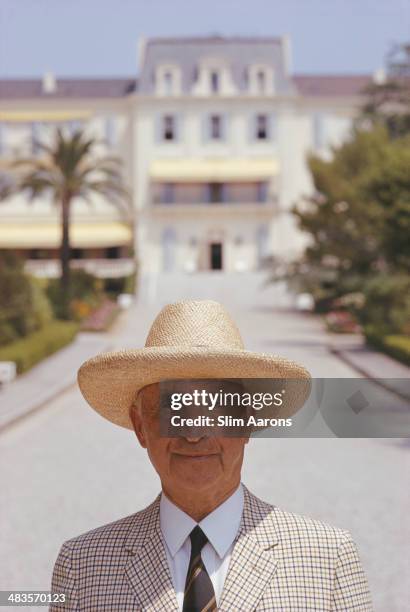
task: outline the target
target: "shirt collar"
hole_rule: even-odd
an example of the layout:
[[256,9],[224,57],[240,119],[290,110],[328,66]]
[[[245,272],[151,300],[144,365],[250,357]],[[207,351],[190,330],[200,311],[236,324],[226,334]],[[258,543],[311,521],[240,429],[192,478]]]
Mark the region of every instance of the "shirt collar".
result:
[[[202,520],[198,523],[221,559],[223,558],[234,540],[238,531],[242,515],[244,500],[243,488],[241,483],[232,495]],[[178,552],[194,527],[198,524],[188,515],[174,504],[162,492],[160,503],[160,528],[172,557]]]

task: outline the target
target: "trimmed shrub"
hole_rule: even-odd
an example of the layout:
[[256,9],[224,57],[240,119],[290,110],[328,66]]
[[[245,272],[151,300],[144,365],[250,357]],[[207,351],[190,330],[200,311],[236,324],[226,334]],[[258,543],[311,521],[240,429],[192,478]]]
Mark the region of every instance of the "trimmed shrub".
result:
[[115,278],[108,278],[104,280],[104,291],[109,294],[116,297],[120,294],[127,293],[134,294],[136,287],[136,273],[129,274],[131,275]]
[[35,329],[39,329],[50,323],[53,318],[53,314],[52,307],[44,291],[41,286],[41,283],[35,277],[30,277],[31,293],[32,316],[34,317]]
[[410,337],[408,336],[391,335],[384,338],[383,342],[386,352],[395,358],[410,366]]
[[[77,319],[77,315],[76,306],[74,306],[74,311],[71,310],[71,302],[86,302],[92,308],[97,307],[102,298],[102,281],[83,270],[78,270],[71,270],[70,275],[70,292],[69,296],[70,308],[70,315]],[[64,297],[61,286],[60,279],[53,279],[49,281],[46,291],[48,297],[52,305],[55,317],[62,319],[66,318],[66,306]]]
[[28,370],[38,362],[62,348],[73,340],[78,330],[78,324],[71,322],[53,321],[40,330],[0,348],[0,361],[11,361],[16,363],[16,367],[19,374]]
[[400,335],[408,333],[408,327],[410,319],[410,279],[408,275],[402,274],[380,274],[366,282],[363,288],[364,298],[364,306],[357,312],[360,322],[366,327],[370,327],[377,336],[382,337],[389,335]]
[[13,254],[2,252],[0,256],[0,347],[18,338],[28,335],[51,321],[52,315],[51,307],[41,287],[41,283],[37,279],[30,277],[24,273],[23,262]]
[[365,336],[368,343],[383,352],[407,365],[410,365],[410,337],[405,335],[393,335],[381,336],[373,326],[367,326],[364,330]]

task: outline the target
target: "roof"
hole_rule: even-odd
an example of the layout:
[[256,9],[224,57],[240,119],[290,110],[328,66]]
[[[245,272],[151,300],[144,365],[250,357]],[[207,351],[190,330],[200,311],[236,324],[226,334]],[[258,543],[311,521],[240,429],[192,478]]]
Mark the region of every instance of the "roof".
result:
[[203,61],[211,58],[215,60],[225,62],[230,68],[233,80],[238,90],[244,92],[247,88],[247,71],[249,66],[259,64],[270,66],[275,74],[275,83],[276,91],[280,93],[287,93],[292,92],[293,88],[292,82],[286,74],[286,52],[284,39],[275,37],[230,37],[213,36],[209,37],[177,38],[154,38],[147,41],[144,52],[139,81],[139,93],[148,94],[154,92],[154,79],[156,67],[161,64],[175,64],[180,67],[182,80],[182,93],[188,93],[195,81],[198,65]]
[[304,96],[323,97],[355,96],[361,94],[363,89],[372,82],[372,75],[294,75],[293,80],[300,95]]
[[[121,98],[137,91],[137,78],[113,78],[107,79],[90,77],[78,79],[57,79],[57,88],[55,93],[43,93],[42,79],[0,79],[0,99],[63,98]],[[303,96],[324,97],[354,96],[359,95],[365,86],[372,82],[371,75],[299,75],[293,75],[291,80],[296,87],[299,94]]]
[[198,66],[202,61],[211,59],[224,62],[229,68],[238,92],[247,91],[247,75],[249,66],[259,64],[270,66],[275,73],[275,90],[278,95],[299,93],[303,97],[338,97],[359,95],[365,86],[372,82],[372,75],[331,75],[298,74],[293,76],[288,76],[286,68],[287,52],[285,39],[280,37],[243,37],[239,36],[227,37],[213,35],[201,37],[161,37],[148,39],[145,45],[139,79],[134,77],[112,78],[60,78],[56,80],[57,85],[55,93],[44,93],[42,79],[0,79],[0,99],[21,99],[40,98],[44,99],[91,98],[122,98],[134,92],[149,94],[154,93],[156,67],[161,64],[177,64],[181,70],[183,94],[189,94],[196,79]]
[[121,98],[135,91],[137,84],[136,78],[59,78],[55,80],[57,84],[56,91],[51,93],[44,93],[42,83],[42,79],[0,79],[0,99],[45,98]]

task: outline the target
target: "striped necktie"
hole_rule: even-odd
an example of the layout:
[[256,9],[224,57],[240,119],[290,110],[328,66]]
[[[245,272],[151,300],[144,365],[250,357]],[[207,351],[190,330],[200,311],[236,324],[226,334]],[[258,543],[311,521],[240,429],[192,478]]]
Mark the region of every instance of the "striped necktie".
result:
[[191,548],[191,552],[184,592],[183,612],[213,612],[217,610],[214,588],[201,557],[201,550],[209,540],[198,525],[190,532]]

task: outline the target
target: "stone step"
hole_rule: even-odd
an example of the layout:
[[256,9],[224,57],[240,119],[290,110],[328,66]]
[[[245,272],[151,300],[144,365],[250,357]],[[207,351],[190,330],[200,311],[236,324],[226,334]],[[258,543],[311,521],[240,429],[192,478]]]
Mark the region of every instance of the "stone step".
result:
[[266,284],[267,277],[265,273],[250,273],[203,272],[194,274],[175,273],[151,275],[141,278],[138,297],[140,303],[153,304],[164,304],[186,299],[213,299],[227,305],[240,304],[245,307],[267,307],[292,308],[294,304],[294,297],[288,290],[285,283]]

